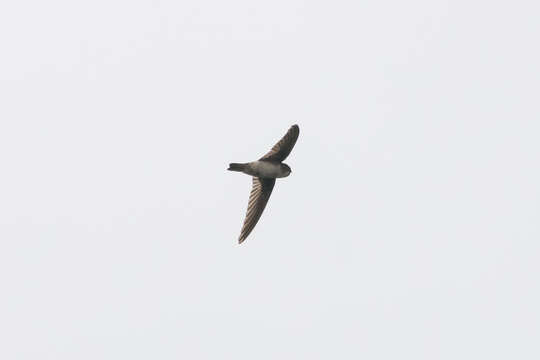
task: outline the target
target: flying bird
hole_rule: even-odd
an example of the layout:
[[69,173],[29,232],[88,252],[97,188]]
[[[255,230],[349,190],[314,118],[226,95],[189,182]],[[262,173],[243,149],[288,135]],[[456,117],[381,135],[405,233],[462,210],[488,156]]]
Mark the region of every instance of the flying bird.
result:
[[276,178],[281,178],[289,176],[291,172],[291,168],[283,162],[291,152],[299,136],[299,129],[298,125],[292,125],[282,139],[277,142],[268,153],[256,161],[245,163],[230,163],[228,170],[233,171],[242,172],[252,176],[252,189],[250,194],[246,216],[238,240],[239,244],[243,242],[254,228],[262,214],[274,187]]

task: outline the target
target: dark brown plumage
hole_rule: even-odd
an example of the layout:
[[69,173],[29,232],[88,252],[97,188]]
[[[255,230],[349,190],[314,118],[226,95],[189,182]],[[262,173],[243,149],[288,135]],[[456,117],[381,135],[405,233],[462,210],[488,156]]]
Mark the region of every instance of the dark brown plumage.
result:
[[294,147],[299,135],[299,129],[298,125],[293,125],[288,131],[283,138],[274,145],[270,151],[257,161],[241,164],[235,163],[231,163],[228,170],[243,172],[253,176],[253,184],[248,203],[247,213],[241,231],[238,241],[242,243],[255,227],[265,208],[274,186],[276,177],[285,177],[289,175],[291,171],[289,166],[283,163]]
[[275,179],[271,178],[263,178],[253,177],[253,182],[252,189],[250,194],[246,216],[243,225],[238,241],[242,243],[251,232],[257,223],[265,208],[272,191],[275,184]]
[[299,129],[298,125],[293,125],[288,131],[283,138],[274,145],[270,151],[258,160],[263,160],[277,162],[281,162],[285,160],[292,150],[298,138],[299,134]]

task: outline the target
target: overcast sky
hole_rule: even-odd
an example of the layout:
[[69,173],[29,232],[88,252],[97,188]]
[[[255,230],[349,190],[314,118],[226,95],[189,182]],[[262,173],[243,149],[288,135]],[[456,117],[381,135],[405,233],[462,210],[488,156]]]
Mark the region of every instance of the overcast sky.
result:
[[[0,7],[0,358],[5,359],[481,359],[540,359],[540,229],[539,6],[534,1],[209,1],[50,1],[5,1]],[[265,212],[246,242],[237,244],[251,186],[250,176],[226,171],[229,162],[247,162],[261,157],[296,122],[301,135],[287,162],[294,171],[290,177],[278,180]]]

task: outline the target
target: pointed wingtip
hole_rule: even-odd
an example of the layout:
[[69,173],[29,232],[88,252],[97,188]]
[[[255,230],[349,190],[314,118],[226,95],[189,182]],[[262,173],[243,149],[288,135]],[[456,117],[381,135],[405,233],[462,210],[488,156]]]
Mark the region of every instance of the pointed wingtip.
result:
[[238,244],[242,244],[245,240],[247,238],[246,234],[242,233],[241,233],[238,238]]

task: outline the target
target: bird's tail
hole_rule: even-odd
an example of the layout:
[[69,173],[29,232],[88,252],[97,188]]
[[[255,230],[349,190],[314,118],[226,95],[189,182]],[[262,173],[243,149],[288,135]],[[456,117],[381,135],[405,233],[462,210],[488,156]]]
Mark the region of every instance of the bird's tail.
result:
[[236,163],[231,163],[230,162],[229,167],[227,170],[233,171],[237,171],[242,172],[245,168],[246,164]]

